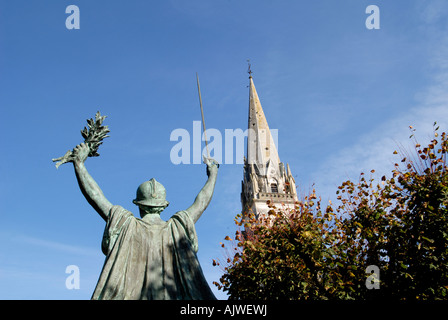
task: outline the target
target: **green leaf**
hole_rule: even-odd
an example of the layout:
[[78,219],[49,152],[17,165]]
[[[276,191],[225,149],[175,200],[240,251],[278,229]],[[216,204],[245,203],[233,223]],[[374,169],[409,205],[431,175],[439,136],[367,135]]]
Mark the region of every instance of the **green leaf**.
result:
[[432,239],[430,239],[426,237],[422,236],[422,240],[423,239],[431,243],[434,243],[434,240]]

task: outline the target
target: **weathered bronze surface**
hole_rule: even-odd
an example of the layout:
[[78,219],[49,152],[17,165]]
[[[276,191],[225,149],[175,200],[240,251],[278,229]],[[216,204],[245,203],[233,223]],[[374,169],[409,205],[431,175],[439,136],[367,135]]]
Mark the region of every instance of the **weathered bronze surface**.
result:
[[[104,265],[92,298],[96,300],[125,299],[153,299],[157,300],[188,299],[216,299],[204,276],[197,257],[198,243],[195,224],[210,203],[213,193],[219,165],[215,160],[204,157],[204,162],[207,166],[208,179],[191,206],[185,210],[176,213],[167,222],[161,219],[160,214],[168,205],[165,188],[153,178],[139,185],[134,203],[139,207],[140,218],[135,217],[131,212],[118,205],[113,205],[104,195],[102,191],[85,167],[85,160],[90,156],[96,156],[98,147],[107,130],[101,128],[101,138],[93,146],[86,141],[78,145],[65,156],[52,161],[72,162],[80,189],[88,202],[106,222],[102,243],[102,250],[106,257]],[[96,129],[91,127],[92,134],[101,127],[102,119],[98,113]],[[85,131],[85,139],[90,132]]]

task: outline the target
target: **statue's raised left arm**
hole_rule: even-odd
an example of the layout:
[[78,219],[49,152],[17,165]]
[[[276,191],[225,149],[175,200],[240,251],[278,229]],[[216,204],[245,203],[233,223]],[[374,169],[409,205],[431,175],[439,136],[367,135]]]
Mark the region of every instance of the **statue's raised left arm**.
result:
[[87,158],[90,151],[89,147],[84,143],[83,143],[75,147],[73,151],[73,161],[76,176],[78,183],[82,193],[91,206],[92,206],[106,222],[112,205],[107,199],[98,185],[88,172],[86,168],[84,163]]

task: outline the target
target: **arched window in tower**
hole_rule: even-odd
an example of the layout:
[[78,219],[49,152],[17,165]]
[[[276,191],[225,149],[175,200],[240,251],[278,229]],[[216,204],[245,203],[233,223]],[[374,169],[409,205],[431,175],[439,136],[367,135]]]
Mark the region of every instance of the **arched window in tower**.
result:
[[278,193],[278,187],[276,183],[271,183],[271,193]]

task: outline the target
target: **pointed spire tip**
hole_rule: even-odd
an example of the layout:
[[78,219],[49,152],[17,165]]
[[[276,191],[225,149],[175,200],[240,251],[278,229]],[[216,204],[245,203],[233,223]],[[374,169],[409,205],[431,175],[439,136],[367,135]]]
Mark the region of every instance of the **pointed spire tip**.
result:
[[248,70],[249,78],[252,78],[252,73],[253,73],[251,69],[251,66],[250,59],[247,60],[248,64]]

